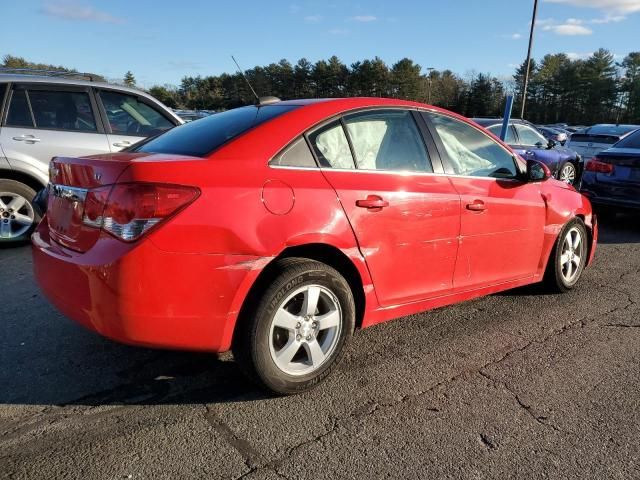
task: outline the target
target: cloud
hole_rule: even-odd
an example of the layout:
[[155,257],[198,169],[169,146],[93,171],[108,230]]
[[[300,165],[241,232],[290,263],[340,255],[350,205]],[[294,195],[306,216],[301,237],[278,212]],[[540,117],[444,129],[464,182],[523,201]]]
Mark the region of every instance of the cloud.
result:
[[41,13],[47,16],[68,20],[79,21],[107,23],[114,24],[122,24],[126,22],[124,18],[117,17],[105,12],[97,10],[93,7],[88,5],[83,5],[79,3],[67,2],[50,2],[44,4],[41,8]]
[[348,29],[340,28],[333,28],[335,29],[331,29],[326,32],[332,35],[346,35],[350,32],[349,31]]
[[587,58],[593,55],[593,52],[578,53],[574,52],[567,52],[566,54],[569,59],[574,60],[582,60]]
[[304,17],[304,21],[310,23],[317,23],[322,21],[323,20],[323,16],[321,15],[309,15]]
[[522,35],[519,33],[515,33],[511,35],[510,34],[510,38],[514,40],[517,40],[522,38]]
[[627,16],[621,15],[607,15],[604,17],[600,18],[596,18],[589,21],[589,23],[594,24],[600,24],[617,23],[625,20]]
[[590,29],[582,25],[574,23],[564,23],[566,24],[552,25],[547,25],[542,29],[546,31],[551,31],[557,35],[566,36],[571,36],[590,35],[594,32]]
[[566,4],[578,7],[594,8],[622,14],[628,14],[638,12],[640,12],[640,0],[544,0],[549,3],[555,3]]
[[377,17],[372,15],[358,15],[360,16],[356,16],[352,17],[352,20],[359,22],[363,22],[363,23],[375,21],[377,20]]

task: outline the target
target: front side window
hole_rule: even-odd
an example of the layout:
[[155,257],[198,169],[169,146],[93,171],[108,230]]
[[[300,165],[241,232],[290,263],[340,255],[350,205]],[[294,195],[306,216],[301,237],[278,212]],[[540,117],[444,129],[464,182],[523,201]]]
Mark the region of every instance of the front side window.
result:
[[139,100],[135,96],[109,91],[102,91],[100,95],[107,117],[111,130],[114,134],[140,136],[152,136],[172,128],[174,125],[170,120],[154,108]]
[[432,172],[431,163],[423,140],[416,124],[410,111],[402,110],[381,110],[379,111],[366,111],[346,116],[344,120],[353,148],[358,169],[399,171]]
[[309,134],[309,139],[319,161],[321,167],[343,169],[354,169],[355,167],[349,144],[342,126],[339,121],[335,121],[324,127]]
[[476,128],[462,121],[443,115],[429,113],[428,115],[432,122],[444,146],[454,172],[459,175],[500,178],[515,178],[517,174],[516,166],[512,155],[493,139]]
[[11,96],[11,99],[7,116],[6,125],[14,127],[26,127],[33,128],[34,126],[25,90],[14,90]]
[[545,145],[549,142],[543,136],[531,128],[526,126],[517,124],[515,127],[518,133],[520,139],[520,143],[524,145],[536,145],[541,143]]
[[[513,126],[509,125],[507,129],[506,137],[504,141],[508,144],[513,145],[517,143],[515,137]],[[501,133],[502,127],[501,125],[495,125],[488,128],[489,131],[499,138]]]
[[84,132],[97,132],[94,113],[90,102],[89,95],[85,92],[29,90],[29,99],[35,120],[36,128],[66,130]]

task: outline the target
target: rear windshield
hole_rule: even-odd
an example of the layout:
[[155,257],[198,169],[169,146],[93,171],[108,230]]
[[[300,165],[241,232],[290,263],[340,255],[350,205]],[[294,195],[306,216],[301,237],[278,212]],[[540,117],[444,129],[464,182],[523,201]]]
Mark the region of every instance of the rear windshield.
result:
[[608,144],[613,144],[618,141],[621,137],[614,135],[594,135],[581,133],[581,134],[574,133],[571,137],[570,140],[571,143],[585,143]]
[[614,135],[621,136],[630,132],[638,128],[638,126],[634,125],[596,125],[589,128],[583,133],[601,135]]
[[640,149],[640,130],[636,131],[623,139],[615,145],[615,148],[625,148]]
[[134,148],[134,151],[143,152],[195,156],[200,157],[206,156],[225,143],[252,128],[299,107],[292,105],[270,105],[261,107],[249,106],[230,110],[203,118],[172,129]]

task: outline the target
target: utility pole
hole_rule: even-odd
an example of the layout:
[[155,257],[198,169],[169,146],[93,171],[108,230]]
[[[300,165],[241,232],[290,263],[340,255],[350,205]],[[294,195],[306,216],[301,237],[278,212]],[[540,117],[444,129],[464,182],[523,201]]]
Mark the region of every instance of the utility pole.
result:
[[428,84],[428,88],[427,103],[431,105],[431,99],[432,83],[431,72],[435,70],[435,68],[433,67],[428,67],[426,68],[427,72]]
[[532,48],[534,31],[536,19],[537,12],[538,0],[534,0],[534,4],[529,38],[528,50],[526,62],[526,69],[524,83],[524,87],[522,96],[521,119],[524,119],[525,107],[530,71],[531,54]]

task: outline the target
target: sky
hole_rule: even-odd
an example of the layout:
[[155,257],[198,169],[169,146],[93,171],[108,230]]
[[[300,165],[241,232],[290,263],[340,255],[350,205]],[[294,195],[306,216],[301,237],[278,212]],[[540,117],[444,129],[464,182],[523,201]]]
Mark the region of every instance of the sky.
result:
[[[183,76],[215,75],[236,70],[230,56],[234,55],[244,69],[279,61],[284,58],[294,63],[302,56],[313,62],[336,55],[347,64],[377,55],[390,65],[407,56],[425,68],[449,69],[464,77],[474,72],[490,73],[499,77],[509,77],[526,56],[533,0],[266,0],[214,1],[176,0],[0,0],[2,27],[0,31],[0,57],[9,54],[24,57],[30,61],[60,65],[99,74],[111,79],[119,79],[130,69],[140,85],[147,88],[155,84],[178,84]],[[608,49],[620,60],[629,52],[640,50],[640,0],[540,0],[532,56],[538,60],[546,54],[564,52],[575,58],[583,58],[601,47]]]

